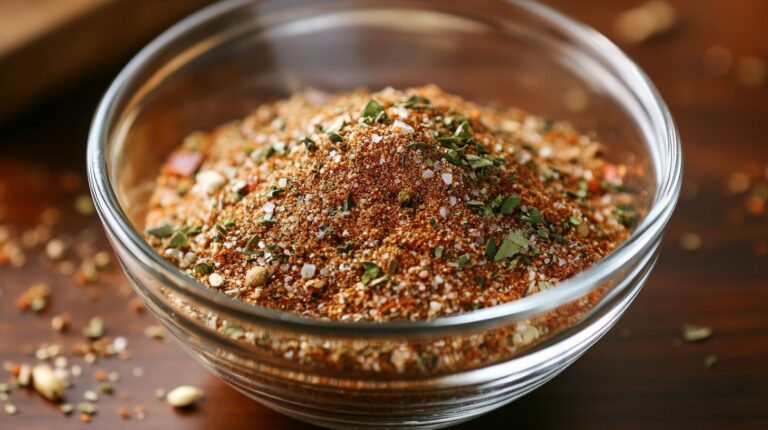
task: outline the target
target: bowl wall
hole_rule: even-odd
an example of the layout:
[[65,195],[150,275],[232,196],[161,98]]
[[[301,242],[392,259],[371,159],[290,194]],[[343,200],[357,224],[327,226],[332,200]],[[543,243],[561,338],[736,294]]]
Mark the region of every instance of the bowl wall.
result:
[[[561,372],[612,326],[637,294],[655,262],[659,240],[679,190],[680,163],[677,135],[663,104],[642,73],[602,36],[537,4],[525,2],[413,0],[373,1],[324,0],[320,1],[228,1],[209,7],[168,31],[136,57],[114,83],[96,116],[89,144],[89,177],[98,209],[115,250],[135,290],[187,350],[228,383],[266,405],[300,419],[332,427],[439,427],[477,416],[525,394]],[[631,166],[629,187],[638,191],[639,206],[649,213],[636,238],[619,250],[620,257],[581,277],[578,287],[565,283],[540,304],[511,304],[481,318],[468,317],[469,324],[435,324],[412,330],[406,323],[391,330],[336,327],[295,320],[279,313],[247,310],[185,278],[140,240],[146,206],[161,164],[186,134],[242,117],[261,103],[310,87],[327,91],[416,86],[431,83],[476,102],[520,107],[532,113],[572,123],[579,131],[590,133],[605,145],[608,159]],[[388,364],[383,370],[377,363],[383,357]],[[234,327],[222,336],[221,326]]]

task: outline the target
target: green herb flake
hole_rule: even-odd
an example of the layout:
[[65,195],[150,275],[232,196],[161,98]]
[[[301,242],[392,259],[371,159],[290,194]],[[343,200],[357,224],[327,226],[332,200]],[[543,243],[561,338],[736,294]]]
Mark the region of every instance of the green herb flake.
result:
[[161,226],[149,229],[146,231],[148,234],[158,238],[164,238],[168,237],[174,233],[175,229],[174,226],[166,225]]
[[430,100],[416,95],[412,95],[399,105],[406,108],[420,109],[428,107],[432,104]]
[[256,248],[261,240],[260,236],[257,235],[253,235],[248,241],[246,244],[247,249],[248,248]]
[[362,262],[361,265],[364,271],[362,275],[361,280],[363,284],[367,284],[371,281],[379,277],[381,273],[381,268],[376,264],[372,262]]
[[386,122],[388,118],[384,108],[378,101],[372,99],[368,101],[368,102],[364,108],[362,115],[366,123],[370,124],[380,122]]
[[209,265],[205,263],[199,263],[194,265],[194,269],[195,273],[202,275],[208,274],[212,272],[213,268]]
[[171,238],[169,243],[169,247],[174,248],[180,248],[184,246],[188,243],[188,236],[184,232],[178,231]]
[[444,254],[444,247],[442,246],[438,246],[434,248],[434,256],[439,259],[443,259],[442,258]]
[[471,260],[471,256],[467,253],[459,256],[457,260],[457,265],[459,270],[463,269]]
[[327,135],[330,141],[334,143],[341,143],[343,142],[343,138],[337,133],[328,133]]
[[341,246],[337,247],[337,251],[346,254],[348,253],[355,248],[356,245],[354,241],[350,241]]
[[279,195],[285,191],[283,188],[279,188],[275,186],[271,186],[268,191],[264,194],[265,197],[270,198],[279,196]]
[[509,233],[504,239],[498,249],[494,257],[494,261],[499,261],[507,258],[511,258],[520,253],[523,249],[527,247],[529,243],[528,239],[524,236],[522,230],[516,230]]
[[498,250],[497,245],[494,238],[489,238],[486,244],[485,251],[485,255],[490,259],[494,258]]
[[545,221],[544,217],[540,210],[532,206],[525,215],[521,217],[521,221],[527,222],[534,226],[538,224],[543,224]]
[[682,334],[683,340],[687,342],[695,342],[699,341],[704,340],[712,336],[713,331],[710,327],[702,326],[691,324],[687,324],[683,326]]
[[275,224],[277,221],[277,217],[273,214],[265,214],[264,216],[260,218],[259,223],[263,226],[269,226]]
[[277,152],[272,144],[267,144],[251,152],[251,156],[254,160],[258,162],[262,162],[268,159],[272,156],[276,154]]
[[537,230],[537,236],[541,239],[547,241],[550,239],[549,233],[547,229],[545,228],[541,228]]
[[467,154],[465,157],[469,164],[472,169],[479,169],[494,165],[493,164],[493,161],[489,159],[475,155],[471,154]]
[[314,152],[317,150],[317,146],[315,142],[311,139],[309,137],[305,137],[299,142],[305,145],[307,150],[310,152]]
[[620,204],[616,206],[616,212],[617,218],[625,227],[629,228],[634,227],[637,223],[639,218],[636,212],[634,205],[630,204]]
[[404,206],[410,201],[410,194],[409,192],[405,190],[400,190],[402,191],[398,192],[397,199],[398,203]]
[[467,164],[466,160],[458,157],[458,151],[452,149],[447,151],[443,154],[443,158],[449,163],[458,166],[463,166]]
[[486,281],[485,277],[481,276],[482,275],[475,274],[474,276],[473,274],[473,278],[478,285],[478,286],[483,287],[485,286]]
[[500,212],[505,215],[509,215],[513,213],[514,209],[521,205],[521,201],[519,197],[515,196],[510,196],[503,201],[500,206]]

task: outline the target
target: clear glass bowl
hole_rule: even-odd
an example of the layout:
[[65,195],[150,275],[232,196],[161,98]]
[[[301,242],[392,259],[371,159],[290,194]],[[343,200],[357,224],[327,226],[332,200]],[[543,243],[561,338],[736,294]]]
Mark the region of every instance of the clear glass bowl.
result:
[[[136,292],[182,345],[217,375],[255,400],[298,419],[332,427],[439,427],[466,420],[510,402],[548,381],[575,360],[616,322],[640,290],[656,260],[660,238],[679,195],[682,164],[678,136],[669,112],[648,79],[620,50],[600,34],[541,5],[524,1],[366,0],[236,1],[215,4],[178,23],[139,53],[116,78],[95,114],[88,145],[89,180],[96,206],[116,252]],[[532,113],[570,122],[579,130],[591,133],[606,146],[608,159],[630,165],[631,187],[640,191],[638,198],[645,215],[629,240],[597,265],[554,288],[517,301],[456,316],[427,321],[379,323],[322,321],[249,305],[202,286],[155,253],[141,237],[146,204],[161,163],[186,134],[244,116],[260,103],[308,87],[331,91],[392,86],[400,88],[431,83],[475,101],[520,107]],[[557,319],[567,328],[553,330],[544,323]],[[379,357],[392,365],[384,369],[373,364]],[[238,327],[222,332],[221,326]]]

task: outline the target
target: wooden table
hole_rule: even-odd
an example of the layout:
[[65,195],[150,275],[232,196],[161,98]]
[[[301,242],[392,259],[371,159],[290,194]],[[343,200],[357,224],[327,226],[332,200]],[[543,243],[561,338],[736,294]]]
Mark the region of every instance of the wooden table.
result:
[[[767,1],[676,1],[680,17],[678,25],[664,37],[624,48],[654,80],[672,109],[684,142],[686,191],[669,228],[658,265],[639,297],[615,329],[558,378],[521,400],[467,424],[462,428],[509,428],[512,422],[523,428],[634,428],[643,429],[768,428],[768,227],[765,216],[744,215],[745,194],[731,195],[726,184],[732,175],[740,172],[765,183],[768,158],[768,85],[748,86],[729,74],[714,77],[702,66],[702,55],[712,45],[723,45],[737,59],[748,54],[768,58]],[[127,337],[131,359],[100,359],[94,366],[83,364],[82,358],[70,359],[85,369],[68,396],[77,403],[84,391],[94,386],[93,369],[119,372],[115,395],[102,395],[91,425],[97,428],[210,429],[266,428],[270,429],[309,428],[247,399],[207,373],[172,341],[162,342],[144,337],[145,328],[155,323],[151,315],[136,315],[126,306],[132,296],[118,270],[103,272],[101,282],[80,286],[69,276],[55,274],[57,266],[44,256],[44,244],[26,250],[27,262],[21,269],[5,265],[0,270],[0,360],[35,362],[28,352],[46,341],[70,346],[80,340],[80,330],[93,315],[104,317],[109,335]],[[97,218],[72,210],[77,196],[87,192],[83,180],[84,149],[87,127],[97,99],[116,70],[108,70],[98,78],[65,92],[0,128],[0,224],[9,227],[14,236],[37,225],[46,208],[57,207],[62,216],[52,231],[77,236],[81,242],[93,236],[94,250],[107,249]],[[67,417],[33,393],[17,389],[11,396],[20,413],[10,417],[0,410],[0,429],[66,429],[83,427],[77,416]],[[613,18],[635,1],[574,2],[551,0],[554,5],[611,36]],[[155,388],[170,388],[183,383],[203,387],[207,397],[195,411],[177,412],[155,398]],[[31,283],[46,281],[54,291],[51,303],[41,315],[16,311],[14,301]],[[694,344],[678,342],[682,325],[691,322],[713,327],[713,338]],[[50,318],[64,311],[74,312],[70,334],[57,334],[50,329]],[[703,244],[699,250],[683,250],[679,243],[686,232],[700,235]],[[709,353],[720,357],[715,368],[707,368],[703,362]],[[120,407],[129,407],[132,419],[124,422],[115,411]],[[133,407],[144,404],[147,417],[139,423]]]

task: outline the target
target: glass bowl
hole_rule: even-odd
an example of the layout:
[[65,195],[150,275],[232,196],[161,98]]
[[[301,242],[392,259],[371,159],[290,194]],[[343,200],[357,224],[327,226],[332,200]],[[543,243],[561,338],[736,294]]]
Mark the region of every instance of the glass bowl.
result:
[[[682,164],[678,135],[668,110],[647,77],[621,51],[600,34],[540,4],[525,1],[365,0],[284,0],[248,1],[234,0],[215,4],[176,24],[145,48],[125,67],[108,90],[95,115],[88,143],[88,176],[95,203],[112,244],[135,291],[188,351],[223,380],[265,405],[299,419],[326,426],[344,428],[377,427],[435,428],[466,420],[502,406],[548,381],[580,356],[616,322],[640,290],[656,260],[660,239],[679,195]],[[373,323],[317,320],[249,305],[202,286],[157,254],[142,238],[143,220],[155,178],[163,161],[187,134],[245,116],[259,104],[310,87],[328,91],[416,86],[431,83],[477,102],[520,107],[535,114],[566,121],[604,143],[608,160],[629,165],[629,186],[636,191],[643,216],[629,240],[593,267],[553,288],[506,304],[429,321]]]

